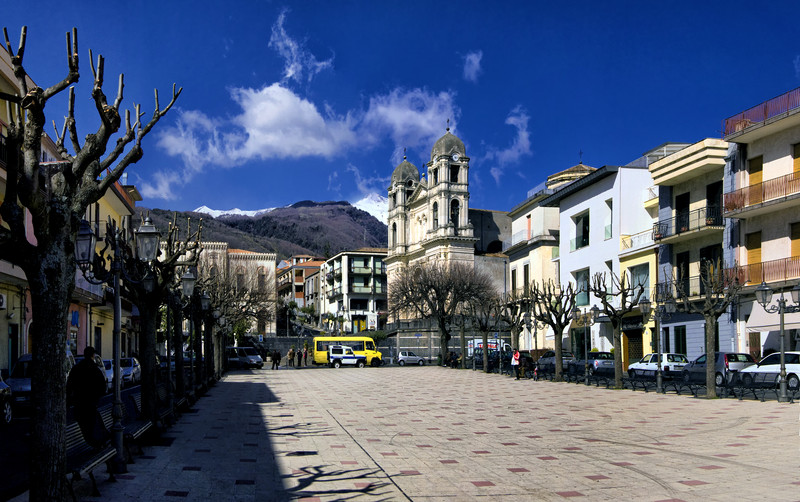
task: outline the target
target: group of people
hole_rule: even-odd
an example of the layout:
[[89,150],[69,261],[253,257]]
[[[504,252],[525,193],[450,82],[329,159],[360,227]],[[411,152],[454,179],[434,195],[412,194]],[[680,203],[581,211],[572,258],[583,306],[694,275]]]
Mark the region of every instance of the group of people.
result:
[[[286,367],[295,367],[308,366],[308,351],[307,347],[302,350],[295,350],[292,346],[287,354],[287,360]],[[270,356],[272,361],[271,369],[279,369],[281,358],[281,354],[279,349],[276,349],[271,352]]]

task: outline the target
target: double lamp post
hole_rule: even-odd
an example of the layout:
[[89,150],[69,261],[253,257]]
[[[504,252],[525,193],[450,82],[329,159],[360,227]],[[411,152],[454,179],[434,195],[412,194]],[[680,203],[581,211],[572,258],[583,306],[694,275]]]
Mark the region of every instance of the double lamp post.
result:
[[779,393],[778,400],[781,402],[788,402],[787,387],[787,379],[785,355],[785,313],[793,313],[800,312],[800,284],[795,285],[791,290],[791,297],[794,305],[788,305],[787,301],[782,291],[776,305],[770,305],[772,300],[773,291],[763,280],[761,284],[755,291],[756,301],[769,313],[779,313],[780,345],[780,363],[779,386]]

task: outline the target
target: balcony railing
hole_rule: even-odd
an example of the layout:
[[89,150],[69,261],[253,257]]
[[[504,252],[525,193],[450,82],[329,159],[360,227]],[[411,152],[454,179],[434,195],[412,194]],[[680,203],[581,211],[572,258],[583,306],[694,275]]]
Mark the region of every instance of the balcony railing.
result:
[[350,292],[357,293],[371,293],[372,291],[372,287],[368,285],[351,285],[350,290]]
[[340,286],[328,290],[327,297],[330,298],[341,295],[342,294],[342,290]]
[[502,250],[505,251],[514,246],[520,243],[524,242],[535,241],[540,239],[545,238],[551,234],[544,232],[537,234],[533,234],[529,235],[528,229],[517,232],[513,234],[510,240],[508,239],[504,240],[502,244]]
[[800,278],[800,256],[792,257],[745,265],[740,267],[740,281],[745,284],[759,284],[762,282],[774,282]]
[[374,271],[373,273],[377,275],[386,275],[386,267],[385,263],[380,265],[375,265],[374,267]]
[[372,271],[371,267],[367,266],[362,266],[354,265],[350,267],[350,272],[356,274],[370,274],[373,272]]
[[800,88],[797,88],[782,95],[760,104],[724,120],[722,126],[723,138],[733,133],[738,132],[753,124],[762,122],[768,119],[796,108],[800,107]]
[[726,211],[733,211],[756,205],[766,201],[777,199],[795,194],[800,193],[800,173],[796,172],[790,174],[745,187],[735,191],[724,194],[724,206]]
[[0,135],[0,162],[3,166],[7,166],[7,141],[6,136]]
[[644,248],[654,244],[653,235],[654,233],[651,229],[628,236],[623,236],[621,240],[621,248],[623,252],[631,251]]
[[693,211],[679,214],[672,218],[660,221],[654,224],[653,231],[653,237],[654,241],[659,241],[665,238],[683,233],[708,227],[718,227],[723,225],[723,220],[720,209],[715,206],[710,206]]

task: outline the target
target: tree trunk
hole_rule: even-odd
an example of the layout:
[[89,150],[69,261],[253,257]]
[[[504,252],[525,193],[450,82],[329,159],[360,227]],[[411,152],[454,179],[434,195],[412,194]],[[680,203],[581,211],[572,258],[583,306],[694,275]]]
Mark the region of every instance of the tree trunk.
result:
[[488,353],[489,355],[488,344],[488,332],[484,331],[482,333],[482,344],[483,348],[482,352],[483,360],[483,368],[485,373],[489,373],[489,360]]
[[142,412],[144,416],[152,421],[157,423],[157,373],[159,369],[156,363],[157,350],[156,343],[156,324],[158,305],[154,305],[146,300],[140,300],[138,305],[141,323],[140,351],[139,358],[141,366],[141,384]]
[[460,327],[460,335],[461,357],[461,368],[464,369],[466,368],[466,349],[465,330],[463,322]]
[[519,350],[519,338],[520,328],[514,324],[511,328],[511,338],[512,352]]
[[66,500],[64,481],[66,469],[65,430],[66,416],[66,365],[68,309],[75,282],[75,265],[70,256],[65,258],[63,250],[73,248],[59,244],[68,237],[69,228],[49,237],[54,240],[42,249],[41,261],[35,266],[25,270],[31,292],[32,307],[35,317],[30,329],[33,360],[31,380],[31,392],[32,418],[31,443],[34,447],[30,465],[30,479],[37,482],[30,485],[30,501]]
[[554,376],[553,381],[559,382],[563,380],[563,334],[563,328],[555,334],[555,345],[554,349],[555,355],[554,368]]
[[176,385],[175,396],[179,399],[186,396],[186,388],[184,362],[183,355],[184,339],[182,327],[182,313],[179,302],[173,310],[173,328],[173,346],[175,366],[174,376]]
[[213,333],[213,327],[214,321],[211,315],[206,315],[204,325],[204,346],[203,350],[204,354],[204,385],[207,386],[213,374],[214,362]]
[[712,314],[705,316],[705,335],[706,357],[706,394],[707,398],[712,399],[717,397],[716,390],[715,376],[716,372],[715,350],[716,326],[717,320]]
[[621,336],[621,327],[619,323],[612,320],[613,336],[614,358],[615,388],[620,389],[623,387],[622,380],[623,376],[622,359]]

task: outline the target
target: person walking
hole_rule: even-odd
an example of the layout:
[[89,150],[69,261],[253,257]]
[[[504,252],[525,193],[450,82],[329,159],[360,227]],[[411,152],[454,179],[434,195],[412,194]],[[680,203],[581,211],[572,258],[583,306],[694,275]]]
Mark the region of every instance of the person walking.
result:
[[293,367],[294,365],[294,356],[295,352],[293,347],[291,347],[288,352],[287,355],[287,367]]
[[74,416],[85,440],[91,447],[97,449],[101,448],[110,436],[103,423],[97,408],[100,399],[106,394],[106,379],[96,360],[96,350],[91,346],[87,346],[84,351],[84,359],[74,366],[70,371],[67,382],[67,395],[68,403],[74,407]]
[[307,367],[308,366],[307,362],[308,352],[308,348],[306,347],[304,347],[303,354],[303,365]]
[[301,367],[302,353],[298,348],[296,355],[296,364],[298,368]]
[[272,369],[278,370],[281,357],[280,351],[276,348],[273,352],[271,357],[272,359]]
[[511,362],[512,369],[516,374],[516,380],[520,379],[519,375],[520,363],[520,357],[519,350],[515,350]]

